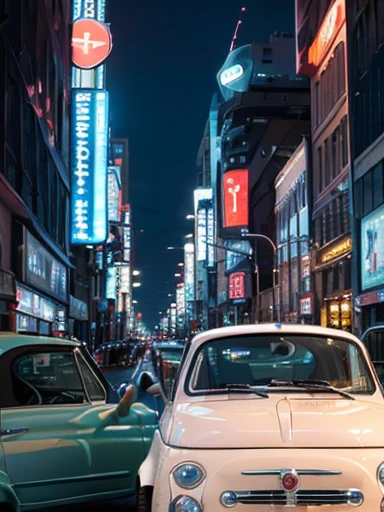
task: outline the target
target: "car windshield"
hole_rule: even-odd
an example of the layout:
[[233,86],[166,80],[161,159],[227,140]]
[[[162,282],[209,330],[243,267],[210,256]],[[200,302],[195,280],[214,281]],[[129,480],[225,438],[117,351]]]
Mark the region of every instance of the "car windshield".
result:
[[276,392],[284,386],[305,388],[328,386],[351,393],[372,394],[376,388],[372,375],[360,348],[353,343],[339,338],[316,336],[288,335],[283,336],[269,335],[251,335],[217,339],[207,342],[197,350],[188,375],[186,385],[187,392],[201,392],[214,393],[219,391],[228,390],[228,386],[237,385],[265,388],[270,392]]
[[175,362],[179,362],[181,359],[183,351],[183,349],[177,349],[173,348],[161,348],[160,350],[163,360],[168,361]]

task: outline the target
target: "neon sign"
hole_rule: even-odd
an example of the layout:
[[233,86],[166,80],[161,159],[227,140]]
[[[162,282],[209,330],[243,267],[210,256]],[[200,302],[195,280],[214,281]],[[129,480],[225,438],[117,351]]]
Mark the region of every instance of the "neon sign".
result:
[[108,130],[108,95],[107,91],[91,90],[75,90],[73,94],[72,109],[73,134],[72,139],[72,189],[71,193],[72,213],[72,221],[71,240],[72,244],[94,244],[103,243],[107,237],[107,152]]
[[227,172],[223,176],[224,221],[223,228],[248,226],[249,219],[248,196],[248,172],[247,168],[242,170],[236,170]]
[[112,36],[108,25],[93,19],[85,18],[76,20],[73,24],[72,41],[72,61],[75,66],[81,69],[92,69],[102,64],[110,54],[112,47]]
[[224,86],[229,84],[240,78],[244,73],[244,69],[240,64],[236,64],[225,70],[220,74],[220,83]]

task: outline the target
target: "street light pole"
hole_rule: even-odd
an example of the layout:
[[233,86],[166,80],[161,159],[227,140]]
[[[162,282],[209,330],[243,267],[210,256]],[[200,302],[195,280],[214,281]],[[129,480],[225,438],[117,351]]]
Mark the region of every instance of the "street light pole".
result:
[[278,291],[277,278],[278,269],[277,266],[277,248],[274,242],[267,236],[262,234],[248,233],[242,233],[242,238],[260,238],[268,241],[272,248],[273,252],[273,317],[275,320],[275,309],[276,313],[277,321],[280,322],[280,300]]

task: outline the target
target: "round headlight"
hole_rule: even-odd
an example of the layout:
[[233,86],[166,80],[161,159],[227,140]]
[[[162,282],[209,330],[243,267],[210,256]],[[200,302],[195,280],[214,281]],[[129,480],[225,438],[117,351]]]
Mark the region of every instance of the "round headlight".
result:
[[173,472],[173,476],[177,484],[181,487],[187,489],[191,489],[199,485],[205,476],[203,469],[199,466],[193,463],[179,465]]
[[383,463],[378,467],[377,474],[377,478],[380,484],[384,486],[384,463]]
[[202,512],[202,509],[198,502],[192,498],[188,496],[179,496],[171,503],[170,510],[172,512]]
[[233,491],[227,491],[223,492],[220,498],[221,503],[226,507],[234,507],[238,502],[238,498],[237,494]]

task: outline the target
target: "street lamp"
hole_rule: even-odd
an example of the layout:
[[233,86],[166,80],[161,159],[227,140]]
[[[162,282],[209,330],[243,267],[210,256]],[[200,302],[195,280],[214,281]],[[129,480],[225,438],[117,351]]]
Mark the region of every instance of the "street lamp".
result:
[[186,219],[188,220],[192,220],[196,217],[192,214],[190,214],[186,216]]
[[242,233],[242,238],[258,238],[266,240],[271,245],[273,252],[273,306],[277,311],[277,321],[280,322],[280,299],[278,295],[277,278],[278,269],[277,266],[277,248],[274,242],[267,236],[262,234],[250,233]]
[[179,267],[184,267],[184,263],[181,262],[179,263],[178,264]]
[[141,271],[137,270],[134,270],[132,273],[133,276],[137,276],[141,274]]
[[137,282],[135,283],[134,284],[133,282],[132,287],[135,288],[141,287],[141,283]]
[[174,277],[178,278],[181,277],[181,273],[176,273],[175,272]]
[[185,235],[185,237],[186,239],[190,239],[194,237],[194,235],[192,234],[189,234]]

